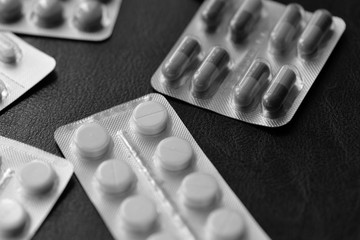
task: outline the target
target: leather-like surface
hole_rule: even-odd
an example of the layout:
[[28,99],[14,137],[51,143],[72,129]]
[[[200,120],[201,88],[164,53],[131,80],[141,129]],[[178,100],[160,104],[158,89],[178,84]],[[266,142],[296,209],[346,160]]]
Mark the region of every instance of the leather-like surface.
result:
[[[347,30],[292,121],[284,127],[273,129],[255,126],[238,121],[167,98],[196,140],[228,183],[266,232],[274,239],[334,240],[341,239],[360,239],[360,94],[360,39],[360,4],[359,0],[335,1],[317,0],[298,0],[309,12],[323,7],[347,22]],[[0,134],[62,156],[53,138],[54,131],[58,127],[151,92],[150,78],[187,25],[202,2],[194,0],[124,0],[113,35],[109,40],[99,43],[84,42],[26,36],[22,36],[25,40],[54,57],[57,61],[56,70],[0,115]],[[53,239],[113,239],[82,189],[77,179],[73,177],[68,187],[45,222],[35,236],[34,240]],[[280,0],[285,4],[291,1]]]

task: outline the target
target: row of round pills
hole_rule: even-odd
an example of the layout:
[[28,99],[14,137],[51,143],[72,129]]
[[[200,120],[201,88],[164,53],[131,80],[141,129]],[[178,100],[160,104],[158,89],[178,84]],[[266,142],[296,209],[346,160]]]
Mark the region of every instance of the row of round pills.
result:
[[[104,13],[103,4],[98,2],[97,0],[83,0],[78,3],[73,14],[73,23],[79,30],[87,32],[97,31],[102,28],[102,21]],[[38,0],[31,11],[31,18],[38,27],[45,28],[52,28],[60,26],[65,22],[64,15],[64,7],[62,2],[58,0]],[[5,24],[16,22],[23,18],[23,6],[22,0],[0,0],[0,22]]]
[[[16,173],[16,175],[24,193],[33,197],[42,196],[51,192],[55,187],[57,179],[57,175],[50,164],[39,160],[33,160],[20,168]],[[0,199],[0,236],[7,237],[15,237],[24,233],[30,224],[30,215],[20,202],[9,198]]]
[[[192,209],[205,209],[215,204],[219,199],[221,195],[221,190],[215,178],[207,173],[196,172],[188,175],[183,179],[179,189],[180,198],[183,204]],[[138,232],[145,233],[150,231],[157,221],[158,215],[154,201],[146,197],[139,195],[135,195],[126,198],[119,207],[119,215],[124,228],[132,232]],[[128,164],[118,159],[111,159],[102,162],[98,167],[95,173],[95,178],[101,190],[106,194],[122,194],[127,193],[133,189],[137,182],[136,175]],[[155,162],[163,171],[174,172],[185,170],[191,165],[194,157],[194,153],[191,144],[187,141],[181,138],[172,136],[164,139],[157,145],[154,155]],[[76,131],[73,140],[77,151],[82,157],[90,159],[100,159],[108,152],[111,145],[111,137],[104,128],[95,122],[82,124]],[[146,135],[157,135],[166,129],[169,118],[166,108],[160,103],[153,101],[150,101],[139,104],[134,110],[131,119],[133,127],[139,134]],[[233,211],[225,208],[214,210],[209,216],[205,228],[208,235],[208,239],[240,239],[244,234],[245,229],[242,217],[239,213]],[[153,235],[148,239],[157,239]],[[227,223],[225,228],[223,222]],[[172,239],[167,235],[167,239]]]

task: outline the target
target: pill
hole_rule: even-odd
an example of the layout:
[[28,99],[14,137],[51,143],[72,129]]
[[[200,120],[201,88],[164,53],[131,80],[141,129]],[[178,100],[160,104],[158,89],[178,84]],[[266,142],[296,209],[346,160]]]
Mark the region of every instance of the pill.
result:
[[237,42],[238,42],[244,39],[249,33],[253,28],[258,19],[259,19],[262,7],[262,1],[260,0],[245,0],[243,3],[232,18],[230,22],[230,32],[232,41]]
[[56,174],[53,169],[51,165],[45,162],[38,160],[33,160],[22,167],[18,173],[18,178],[21,185],[24,190],[28,193],[36,195],[37,194],[44,194],[50,191],[54,186],[56,179]]
[[8,23],[17,21],[22,15],[22,1],[20,0],[0,0],[0,22],[4,23]]
[[76,130],[74,138],[74,143],[76,147],[79,154],[84,157],[94,159],[98,159],[107,153],[111,142],[111,138],[106,130],[101,126],[94,122],[86,123],[82,125]]
[[161,104],[157,102],[153,101],[148,101],[138,105],[133,111],[132,120],[136,130],[138,132],[145,135],[155,135],[160,133],[166,128],[168,120],[168,113],[165,107]]
[[148,240],[176,240],[176,238],[170,234],[168,233],[157,233],[152,235],[148,238],[146,239]]
[[212,0],[208,2],[201,14],[201,17],[204,22],[205,23],[208,30],[211,30],[217,27],[218,24],[220,23],[221,19],[222,12],[225,6],[225,0]]
[[139,195],[131,196],[124,200],[120,207],[120,216],[124,227],[128,230],[132,232],[140,232],[142,233],[150,231],[154,226],[157,220],[158,215],[155,204],[150,198]]
[[296,80],[296,73],[290,68],[286,66],[281,68],[279,72],[274,79],[273,82],[265,94],[262,101],[262,105],[265,110],[271,113],[274,113],[280,110],[284,103],[287,98],[288,95]]
[[218,198],[220,194],[220,189],[218,184],[215,178],[208,174],[204,173],[197,172],[188,175],[184,178],[182,182],[179,190],[181,199],[186,206],[193,208],[206,208],[210,206],[215,203]]
[[46,28],[50,28],[55,27],[59,25],[63,22],[63,7],[61,1],[57,0],[39,0],[35,6],[34,9],[33,14],[35,22],[38,26]]
[[8,38],[3,35],[0,34],[0,61],[7,64],[11,64],[15,63],[17,59],[16,46],[14,42]]
[[112,159],[103,162],[99,165],[95,173],[95,177],[101,188],[105,193],[112,194],[116,194],[123,193],[129,190],[133,186],[136,181],[136,177],[133,171],[128,164],[118,159]]
[[302,17],[301,13],[302,9],[300,5],[296,4],[289,4],[286,8],[284,13],[278,21],[275,27],[270,36],[270,45],[273,51],[279,53],[283,52],[289,48],[295,37],[299,29]]
[[[1,79],[0,82],[0,103],[8,96],[8,92],[7,88],[5,84]],[[0,170],[1,168],[1,155],[0,157]]]
[[5,198],[0,200],[0,236],[7,237],[14,237],[20,235],[24,231],[29,220],[28,214],[27,212],[21,204],[16,201],[9,199]]
[[221,208],[212,212],[209,216],[206,222],[205,228],[207,236],[206,240],[207,239],[212,240],[239,240],[244,239],[245,235],[246,228],[245,223],[241,214],[233,210],[225,208]]
[[259,92],[269,78],[270,72],[268,65],[260,61],[256,61],[250,68],[248,72],[239,84],[235,87],[234,92],[234,102],[237,107],[244,108],[249,107],[254,101],[258,96]]
[[202,63],[198,68],[194,74],[192,81],[192,93],[202,93],[208,90],[215,80],[216,77],[222,72],[229,62],[230,57],[226,50],[220,47],[214,47],[210,52]]
[[102,23],[103,13],[102,4],[96,1],[91,0],[87,0],[79,3],[79,4],[75,10],[74,17],[74,23],[77,28],[82,31],[89,32],[97,31],[98,30],[102,28]]
[[155,161],[157,161],[162,168],[171,171],[180,171],[186,169],[191,163],[193,156],[193,150],[189,142],[181,138],[177,137],[169,137],[162,140],[158,145],[155,151],[154,156]]
[[322,40],[326,34],[329,30],[332,24],[332,15],[326,10],[317,10],[313,15],[310,20],[304,31],[300,37],[298,43],[298,51],[301,56],[307,56],[312,54],[316,52]]
[[162,71],[162,72],[165,77],[168,81],[173,81],[179,78],[183,74],[185,70],[194,59],[199,54],[200,50],[200,46],[198,42],[198,41],[193,38],[189,37],[185,37],[171,56],[168,61],[167,60],[163,66]]

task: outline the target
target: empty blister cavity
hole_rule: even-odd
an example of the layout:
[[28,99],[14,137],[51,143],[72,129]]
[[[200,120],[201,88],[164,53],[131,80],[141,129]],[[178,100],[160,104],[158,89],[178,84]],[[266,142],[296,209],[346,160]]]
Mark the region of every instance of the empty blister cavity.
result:
[[196,96],[204,93],[209,90],[216,80],[227,66],[230,60],[230,57],[228,53],[224,48],[218,47],[214,47],[209,53],[195,72],[192,78],[191,90],[193,95]]
[[0,22],[3,23],[11,23],[16,21],[20,19],[22,15],[22,0],[0,0]]
[[189,142],[184,139],[177,137],[168,137],[159,143],[154,154],[154,158],[158,165],[162,167],[163,169],[174,172],[183,170],[189,167],[191,163],[193,156],[193,150]]
[[48,28],[52,28],[58,26],[64,21],[63,16],[63,9],[62,2],[58,0],[38,0],[38,1],[35,5],[32,13],[32,17],[34,21],[39,27]]
[[221,21],[223,13],[223,11],[226,5],[226,0],[210,0],[207,4],[205,8],[201,13],[201,17],[205,25],[207,30],[210,31],[214,30],[218,26]]
[[297,4],[291,4],[286,7],[285,11],[281,17],[278,21],[275,27],[271,33],[269,41],[270,47],[270,51],[276,54],[282,53],[289,49],[294,40],[295,37],[299,31],[302,18],[302,7]]
[[262,104],[263,110],[266,115],[274,117],[280,114],[283,109],[284,104],[287,100],[290,92],[296,82],[297,76],[295,72],[292,68],[288,66],[283,66],[272,81],[271,85],[264,95],[262,100]]
[[122,226],[126,229],[131,232],[147,233],[154,227],[158,217],[158,213],[155,204],[153,200],[147,197],[139,195],[135,195],[128,198],[124,200],[120,207],[119,214],[122,222]]
[[135,184],[137,180],[136,176],[133,171],[128,164],[118,159],[112,159],[103,162],[99,165],[95,173],[95,177],[101,189],[104,193],[111,194],[121,194],[126,192],[130,190]]
[[30,220],[27,212],[23,206],[18,202],[14,200],[5,198],[0,200],[0,236],[7,238],[16,237],[20,235],[24,232],[29,221]]
[[191,62],[196,58],[200,51],[200,46],[197,40],[193,38],[189,37],[185,37],[181,42],[177,48],[163,66],[162,72],[166,80],[165,81],[166,84],[171,84],[176,82],[182,75]]
[[298,47],[297,45],[299,55],[303,57],[307,57],[313,55],[318,49],[322,41],[326,35],[329,31],[333,22],[332,15],[326,10],[321,9],[316,11],[311,18],[304,31],[301,35],[298,42]]
[[0,33],[0,61],[6,64],[15,64],[19,57],[19,51],[17,46],[16,43],[9,38],[5,36],[6,35]]
[[35,160],[28,163],[23,166],[20,170],[18,174],[19,181],[22,187],[26,193],[33,195],[39,195],[47,193],[54,187],[56,180],[57,176],[52,167],[47,163],[39,160]]
[[139,104],[134,110],[132,116],[132,121],[136,131],[144,135],[156,135],[162,132],[166,128],[168,120],[168,114],[166,108],[161,104],[157,102],[153,101],[149,101]]
[[215,204],[219,198],[221,194],[220,188],[215,178],[209,174],[197,172],[188,175],[184,178],[181,184],[179,192],[182,201],[187,207],[196,208],[207,208]]
[[256,60],[250,67],[248,71],[243,78],[239,84],[235,86],[233,100],[235,108],[239,110],[247,110],[256,104],[262,91],[267,84],[270,76],[270,68],[265,62]]
[[95,122],[90,122],[92,123],[87,123],[81,126],[77,129],[73,140],[77,151],[80,155],[86,158],[94,159],[98,159],[105,155],[109,149],[110,144],[111,142],[111,138],[105,128]]
[[85,0],[81,2],[80,2],[75,10],[74,17],[73,21],[75,25],[79,30],[87,32],[91,32],[96,31],[102,28],[103,11],[101,3],[95,0]]
[[263,5],[261,0],[245,0],[238,10],[237,10],[230,23],[230,33],[232,41],[236,43],[241,41],[242,40],[247,37],[247,35],[251,32],[259,18],[261,14],[261,10]]
[[207,220],[205,228],[207,240],[245,240],[246,234],[246,228],[245,223],[241,214],[233,210],[224,208],[220,208],[212,212],[209,216]]

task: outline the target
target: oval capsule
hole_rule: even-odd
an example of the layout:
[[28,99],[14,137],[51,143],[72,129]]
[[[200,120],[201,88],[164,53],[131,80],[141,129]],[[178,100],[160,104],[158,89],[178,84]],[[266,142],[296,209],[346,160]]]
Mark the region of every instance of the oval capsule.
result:
[[33,13],[35,23],[40,27],[49,28],[55,27],[59,25],[63,22],[63,7],[61,1],[55,0],[39,0],[35,6]]
[[332,15],[326,10],[317,10],[313,15],[301,36],[300,37],[298,43],[298,53],[302,56],[307,56],[312,54],[316,52],[322,40],[328,31],[329,31],[332,24]]
[[286,8],[284,13],[279,20],[276,25],[271,34],[270,39],[270,46],[272,51],[276,53],[281,53],[288,49],[293,41],[299,29],[302,17],[302,9],[300,5],[296,4],[289,4]]
[[7,23],[14,22],[20,19],[22,15],[22,1],[20,0],[0,0],[0,22],[5,23]]
[[262,105],[264,110],[271,114],[276,113],[281,109],[288,96],[290,91],[294,85],[297,77],[295,72],[288,66],[283,66],[280,70],[273,81],[273,82],[263,97],[262,101]]
[[202,11],[201,16],[202,19],[206,25],[206,27],[208,30],[212,30],[216,28],[220,22],[221,21],[222,13],[222,12],[225,7],[225,0],[212,0],[204,7],[206,8]]
[[267,82],[270,75],[270,70],[267,64],[261,61],[257,61],[253,63],[248,72],[239,84],[235,87],[234,92],[234,102],[237,107],[241,108],[245,108],[251,106],[254,101],[258,96],[259,92]]
[[15,63],[17,59],[17,55],[15,43],[4,35],[0,34],[0,61],[4,63],[11,64]]
[[232,41],[237,42],[238,42],[244,39],[249,33],[253,28],[258,19],[259,19],[262,7],[262,1],[260,0],[245,0],[244,2],[237,11],[231,20],[230,25],[230,32]]
[[208,90],[214,81],[217,76],[221,73],[230,61],[230,57],[226,50],[220,47],[214,47],[202,63],[198,68],[194,74],[192,81],[192,92],[196,94],[197,93],[202,93]]
[[190,37],[185,37],[171,56],[168,61],[167,60],[163,66],[162,71],[162,72],[168,82],[171,82],[179,78],[183,74],[185,70],[188,66],[199,53],[200,51],[200,46],[197,40],[194,39]]
[[96,31],[102,28],[102,23],[103,13],[102,4],[96,1],[87,0],[79,3],[79,4],[75,10],[74,19],[74,24],[79,30],[87,32],[91,32]]

